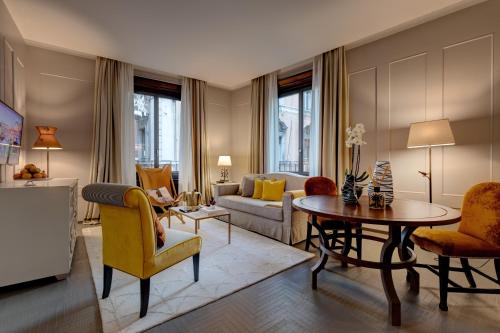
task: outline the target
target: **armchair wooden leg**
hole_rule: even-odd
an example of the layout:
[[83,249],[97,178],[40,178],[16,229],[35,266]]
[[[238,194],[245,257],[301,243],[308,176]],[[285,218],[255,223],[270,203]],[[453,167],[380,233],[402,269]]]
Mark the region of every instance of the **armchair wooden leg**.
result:
[[439,308],[443,311],[448,311],[447,300],[448,289],[449,269],[450,261],[450,257],[439,256],[439,277],[440,295],[440,299]]
[[306,238],[305,251],[309,251],[309,248],[311,244],[312,238],[312,224],[308,222],[307,223],[307,234]]
[[356,241],[356,247],[357,259],[360,260],[362,259],[362,230],[361,226],[358,226],[356,229],[355,233]]
[[476,284],[472,274],[471,268],[470,266],[467,258],[460,258],[460,260],[464,273],[471,288],[476,288]]
[[200,254],[198,253],[193,256],[193,262],[194,276],[194,280],[196,283],[199,279],[199,260]]
[[102,299],[104,299],[108,297],[110,292],[112,280],[112,275],[113,271],[112,267],[105,265],[104,264],[103,271],[103,288]]
[[140,310],[140,318],[144,317],[147,313],[149,300],[150,286],[150,280],[149,278],[147,279],[140,279],[140,297],[141,301]]

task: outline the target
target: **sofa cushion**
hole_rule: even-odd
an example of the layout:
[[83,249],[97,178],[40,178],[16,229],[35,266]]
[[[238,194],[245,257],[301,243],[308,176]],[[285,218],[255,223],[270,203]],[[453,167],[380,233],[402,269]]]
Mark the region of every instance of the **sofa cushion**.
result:
[[252,197],[254,199],[260,199],[262,198],[263,186],[263,182],[264,180],[260,178],[255,178],[254,181],[254,191]]
[[241,187],[241,195],[245,197],[252,197],[254,192],[254,179],[257,178],[264,178],[263,175],[256,174],[254,175],[247,175],[242,178]]
[[274,220],[281,221],[283,220],[283,209],[275,204],[278,202],[272,201],[266,201],[258,199],[249,198],[236,195],[229,195],[225,196],[218,197],[217,201],[217,205],[223,207],[240,211],[255,215]]
[[262,200],[273,201],[281,201],[283,196],[285,185],[285,180],[283,179],[281,180],[264,180],[263,183],[262,197],[261,198]]

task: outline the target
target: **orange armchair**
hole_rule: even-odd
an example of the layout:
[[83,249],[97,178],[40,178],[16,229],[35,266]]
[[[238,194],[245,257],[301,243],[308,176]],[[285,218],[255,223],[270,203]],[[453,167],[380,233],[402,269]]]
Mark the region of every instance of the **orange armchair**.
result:
[[[144,168],[140,165],[136,163],[136,171],[138,175],[140,185],[145,191],[152,190],[156,190],[162,187],[166,188],[174,200],[171,202],[160,202],[148,194],[148,198],[152,206],[158,208],[161,212],[158,216],[160,220],[168,215],[168,207],[177,206],[179,202],[182,198],[178,197],[175,188],[172,176],[172,170],[171,165],[166,165],[161,168]],[[182,223],[184,223],[182,216],[178,216]]]
[[[312,177],[307,180],[304,185],[305,194],[308,196],[313,195],[326,195],[337,196],[337,187],[334,181],[327,177],[317,176],[316,177]],[[342,221],[333,221],[325,219],[321,217],[317,217],[316,222],[324,227],[326,223],[333,230],[332,237],[332,248],[334,248],[337,241],[342,244],[344,243],[337,239],[339,235],[338,230],[346,227]],[[355,249],[357,254],[358,259],[361,259],[362,243],[362,230],[360,225],[356,225],[352,226],[356,229],[356,245]],[[317,247],[312,243],[312,239],[319,236],[312,236],[312,225],[313,223],[311,214],[308,218],[306,243],[305,250],[308,251],[310,246]],[[344,241],[351,242],[351,239],[347,239],[344,236]]]
[[[440,295],[440,310],[448,311],[447,300],[447,292],[456,292],[500,294],[500,289],[491,289],[477,288],[472,273],[476,273],[487,279],[500,285],[500,182],[489,182],[475,185],[465,195],[462,208],[462,219],[457,231],[438,229],[418,228],[412,235],[412,241],[423,249],[438,254],[439,265],[416,265],[420,267],[424,267],[439,275]],[[493,259],[497,277],[496,279],[469,265],[468,258],[482,258]],[[449,270],[464,272],[471,288],[464,288],[449,279]],[[450,267],[450,258],[459,258],[463,268]]]

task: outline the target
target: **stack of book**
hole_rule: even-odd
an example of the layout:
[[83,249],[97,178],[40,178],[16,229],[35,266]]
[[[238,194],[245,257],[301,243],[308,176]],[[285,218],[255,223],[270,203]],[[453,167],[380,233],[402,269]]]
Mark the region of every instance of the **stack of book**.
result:
[[203,206],[200,208],[200,212],[201,212],[208,215],[208,216],[212,216],[219,215],[227,213],[227,212],[224,208],[216,206]]

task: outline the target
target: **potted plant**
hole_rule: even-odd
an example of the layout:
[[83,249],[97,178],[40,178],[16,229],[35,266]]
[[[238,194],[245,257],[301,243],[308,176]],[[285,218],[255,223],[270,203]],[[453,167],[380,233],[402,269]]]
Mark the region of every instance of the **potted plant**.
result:
[[362,144],[363,145],[367,143],[363,139],[363,134],[366,132],[363,123],[358,123],[352,128],[350,127],[346,129],[347,138],[345,139],[346,147],[350,149],[350,163],[349,167],[346,171],[345,180],[342,189],[342,193],[343,199],[346,204],[357,204],[358,200],[357,191],[359,194],[359,184],[357,190],[356,183],[360,183],[364,181],[369,177],[366,171],[365,171],[360,174],[360,170],[359,170],[361,154],[360,149]]

